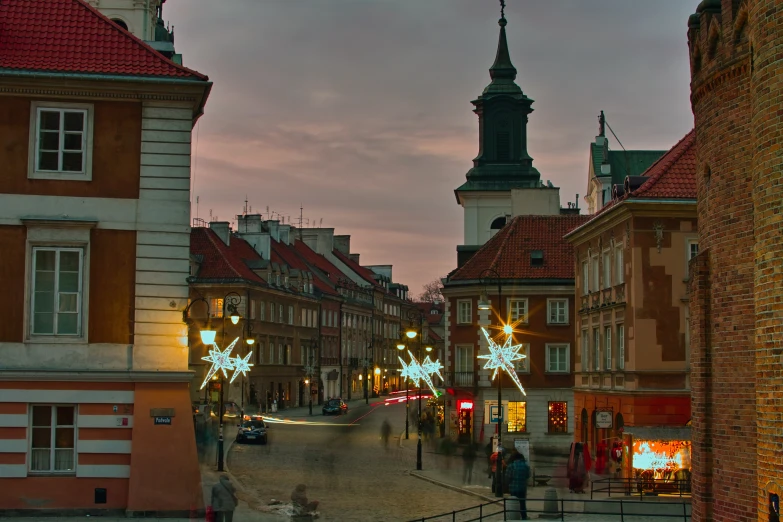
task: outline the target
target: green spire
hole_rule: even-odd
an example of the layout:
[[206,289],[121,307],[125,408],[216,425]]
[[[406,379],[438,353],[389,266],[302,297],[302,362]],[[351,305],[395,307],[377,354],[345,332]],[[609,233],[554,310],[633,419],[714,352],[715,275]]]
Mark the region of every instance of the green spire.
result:
[[505,28],[507,22],[504,15],[499,20],[500,31],[498,47],[495,60],[489,71],[492,81],[484,91],[484,94],[495,93],[506,93],[521,92],[521,89],[514,82],[518,73],[511,61],[508,46]]

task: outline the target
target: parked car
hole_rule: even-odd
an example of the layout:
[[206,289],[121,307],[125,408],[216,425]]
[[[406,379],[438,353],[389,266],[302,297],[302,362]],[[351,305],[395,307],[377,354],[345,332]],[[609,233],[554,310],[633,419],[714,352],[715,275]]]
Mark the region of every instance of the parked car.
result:
[[323,414],[324,415],[334,414],[341,415],[348,412],[348,407],[346,403],[340,399],[330,399],[324,403],[322,410]]
[[268,441],[267,426],[261,418],[253,418],[249,420],[245,420],[240,426],[236,438],[236,443],[253,442],[258,442],[265,445]]

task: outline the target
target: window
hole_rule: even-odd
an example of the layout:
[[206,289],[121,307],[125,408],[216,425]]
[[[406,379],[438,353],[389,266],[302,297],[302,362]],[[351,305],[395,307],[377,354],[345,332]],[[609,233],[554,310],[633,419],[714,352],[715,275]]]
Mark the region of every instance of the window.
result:
[[64,179],[91,180],[92,114],[92,106],[83,104],[33,102],[32,107],[30,131],[30,150],[35,152],[30,155],[28,177],[35,179]]
[[518,353],[525,356],[525,357],[514,362],[515,371],[518,373],[530,373],[530,344],[523,344],[520,348]]
[[265,310],[265,302],[261,301],[258,304],[258,316],[260,320],[264,320],[266,319]]
[[589,342],[589,338],[588,329],[582,330],[581,345],[582,367],[582,371],[590,371],[590,360],[589,356],[590,352]]
[[602,255],[603,271],[603,284],[602,288],[606,289],[611,287],[611,256],[609,250],[605,250]]
[[282,344],[278,344],[278,364],[285,364],[284,359],[283,345]]
[[255,364],[257,365],[264,364],[264,343],[257,343],[254,353],[255,359]]
[[600,333],[598,328],[593,328],[594,336],[594,356],[593,360],[594,364],[594,370],[600,370]]
[[526,432],[526,402],[508,402],[508,427],[507,425],[508,432]]
[[250,302],[250,308],[249,317],[251,320],[255,319],[256,315],[256,301],[252,300]]
[[457,303],[458,309],[457,324],[472,324],[472,304],[470,300],[460,300]]
[[269,316],[269,320],[270,322],[274,322],[275,318],[274,317],[275,311],[275,307],[274,303],[270,302],[268,304]]
[[279,314],[278,318],[278,322],[282,323],[285,321],[284,316],[284,307],[281,303],[278,308]]
[[542,250],[532,250],[531,253],[531,266],[544,266],[544,258]]
[[289,365],[292,364],[291,355],[291,345],[286,344],[285,349],[285,364]]
[[548,324],[568,324],[568,299],[548,299]]
[[599,289],[599,260],[597,255],[592,258],[592,279],[590,287],[592,293]]
[[622,370],[624,367],[625,352],[624,339],[624,325],[620,324],[622,325],[617,325],[617,340],[618,344],[617,363],[617,368]]
[[688,243],[688,261],[693,258],[697,256],[699,251],[699,245],[698,240],[689,240]]
[[304,326],[309,326],[308,321],[308,319],[307,310],[303,309],[300,309],[301,313],[301,325]]
[[76,418],[74,406],[32,405],[31,410],[32,416],[31,423],[30,472],[75,472],[75,422]]
[[604,344],[605,342],[605,370],[612,370],[612,331],[611,327],[605,327]]
[[[474,356],[473,358],[474,348],[472,345],[457,345],[455,348],[455,372],[459,373],[466,372],[474,372]],[[472,385],[472,378],[470,383]]]
[[620,284],[624,283],[624,255],[622,246],[615,247],[615,284]]
[[32,335],[79,336],[82,332],[82,289],[83,267],[83,250],[72,248],[33,248],[33,285],[31,324]]
[[221,298],[212,298],[209,305],[210,313],[211,317],[216,318],[223,318],[224,300]]
[[527,299],[509,299],[508,302],[510,318],[512,322],[528,323],[527,310]]
[[589,284],[589,264],[587,260],[582,262],[582,295],[586,295],[589,294],[590,285]]
[[273,364],[275,363],[274,350],[274,343],[270,341],[269,346],[269,364]]
[[294,307],[289,305],[288,310],[288,324],[293,326],[294,322]]
[[328,312],[326,310],[322,310],[322,314],[321,322],[322,326],[327,326],[327,316]]
[[549,402],[548,407],[548,429],[549,433],[568,433],[568,406],[567,402]]
[[565,344],[546,344],[547,373],[567,373],[570,371],[569,358],[569,345]]

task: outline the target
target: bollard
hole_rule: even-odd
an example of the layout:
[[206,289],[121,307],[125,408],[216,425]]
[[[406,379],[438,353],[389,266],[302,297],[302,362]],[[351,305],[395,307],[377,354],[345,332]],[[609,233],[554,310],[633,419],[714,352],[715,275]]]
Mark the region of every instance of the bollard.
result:
[[561,518],[561,513],[558,504],[558,496],[557,491],[554,487],[550,487],[545,491],[544,500],[544,505],[543,512],[539,516],[540,519],[557,519]]

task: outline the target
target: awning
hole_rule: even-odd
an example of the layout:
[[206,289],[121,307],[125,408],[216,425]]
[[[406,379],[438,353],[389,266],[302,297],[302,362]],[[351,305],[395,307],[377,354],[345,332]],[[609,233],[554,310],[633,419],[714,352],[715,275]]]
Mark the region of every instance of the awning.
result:
[[624,426],[624,432],[633,435],[634,440],[665,441],[691,441],[691,426],[685,426],[681,427],[663,426],[644,427]]

